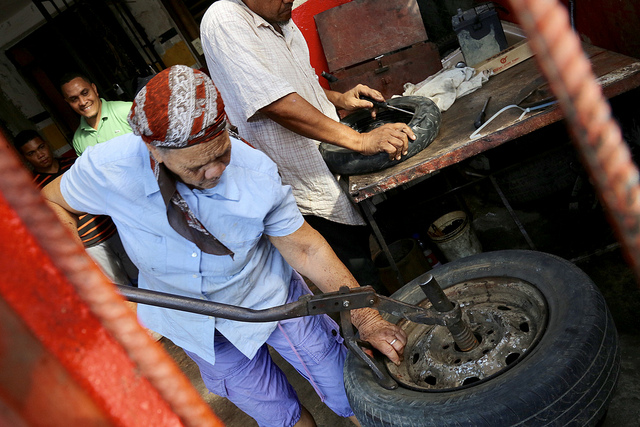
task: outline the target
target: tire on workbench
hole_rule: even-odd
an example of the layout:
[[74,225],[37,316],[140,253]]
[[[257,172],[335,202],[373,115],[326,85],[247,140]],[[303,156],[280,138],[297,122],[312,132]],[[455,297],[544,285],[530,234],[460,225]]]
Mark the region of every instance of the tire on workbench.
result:
[[[586,274],[572,264],[558,257],[534,251],[509,250],[478,254],[448,263],[433,270],[433,276],[444,289],[465,281],[491,277],[509,277],[534,285],[543,295],[548,308],[548,321],[540,340],[520,361],[496,376],[463,388],[434,392],[414,391],[401,386],[395,390],[385,390],[377,384],[367,366],[350,352],[346,360],[344,374],[346,391],[356,416],[363,426],[502,426],[594,426],[603,418],[616,384],[620,365],[618,339],[613,320],[602,295]],[[425,296],[414,280],[392,295],[394,299],[416,304],[424,300]],[[399,319],[386,315],[388,320],[396,323]]]
[[385,124],[402,122],[408,125],[416,135],[416,141],[409,140],[408,153],[399,160],[391,160],[386,152],[367,156],[346,148],[326,143],[321,143],[319,148],[325,162],[333,173],[344,175],[355,175],[378,171],[400,163],[420,152],[433,142],[439,132],[441,121],[441,112],[435,103],[428,98],[419,96],[407,96],[388,99],[388,104],[414,113],[410,115],[390,109],[383,109],[378,112],[376,118],[372,119],[370,110],[366,109],[357,111],[345,117],[340,122],[361,133],[365,133]]

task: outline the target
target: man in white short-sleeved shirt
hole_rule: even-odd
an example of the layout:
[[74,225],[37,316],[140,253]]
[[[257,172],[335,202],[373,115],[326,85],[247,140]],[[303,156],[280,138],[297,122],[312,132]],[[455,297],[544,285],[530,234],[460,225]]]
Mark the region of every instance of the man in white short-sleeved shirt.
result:
[[326,165],[318,149],[319,142],[326,142],[345,147],[364,154],[388,153],[390,157],[398,159],[407,152],[408,139],[416,137],[405,123],[387,124],[363,135],[340,123],[336,108],[350,110],[373,107],[373,103],[359,98],[365,95],[383,102],[381,93],[362,84],[345,93],[323,89],[309,61],[309,51],[303,36],[291,19],[292,0],[219,0],[212,4],[201,21],[201,40],[210,75],[225,100],[230,121],[238,128],[240,135],[266,154],[277,164],[284,183],[291,186],[298,205],[307,222],[324,236],[361,285],[371,285],[380,290],[379,279],[372,262],[369,246],[370,233],[358,209],[348,197]]

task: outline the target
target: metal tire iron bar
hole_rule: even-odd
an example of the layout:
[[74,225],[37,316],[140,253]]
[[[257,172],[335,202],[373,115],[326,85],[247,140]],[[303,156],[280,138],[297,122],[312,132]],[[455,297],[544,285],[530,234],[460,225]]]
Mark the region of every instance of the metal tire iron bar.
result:
[[375,108],[383,108],[395,110],[409,115],[414,115],[414,113],[394,106],[389,104],[385,100],[384,102],[378,101],[370,97],[366,96],[360,96],[360,99],[366,100],[367,101],[372,102]]
[[462,313],[458,304],[449,300],[431,274],[426,272],[410,283],[418,283],[433,306],[429,309],[395,300],[391,298],[376,294],[371,286],[356,288],[341,287],[339,291],[317,295],[304,295],[298,301],[267,309],[257,310],[177,295],[142,289],[129,286],[116,285],[121,295],[130,301],[149,305],[244,322],[264,322],[336,312],[340,312],[343,337],[348,348],[370,367],[380,385],[387,389],[396,389],[398,384],[382,366],[381,361],[365,353],[360,345],[367,346],[356,338],[351,321],[350,310],[369,307],[417,323],[431,325],[440,325],[448,328],[459,348],[466,352],[478,346],[478,342],[469,327],[462,319]]

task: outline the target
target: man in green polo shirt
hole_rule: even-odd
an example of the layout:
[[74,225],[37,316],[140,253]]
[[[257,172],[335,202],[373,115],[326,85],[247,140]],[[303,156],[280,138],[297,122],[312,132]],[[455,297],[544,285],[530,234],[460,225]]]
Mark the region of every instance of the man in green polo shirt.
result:
[[75,73],[64,75],[59,86],[63,96],[72,109],[81,116],[80,124],[74,135],[72,143],[78,157],[89,147],[109,140],[118,136],[132,132],[127,120],[127,116],[133,103],[121,101],[107,101],[99,97],[96,85],[83,75]]

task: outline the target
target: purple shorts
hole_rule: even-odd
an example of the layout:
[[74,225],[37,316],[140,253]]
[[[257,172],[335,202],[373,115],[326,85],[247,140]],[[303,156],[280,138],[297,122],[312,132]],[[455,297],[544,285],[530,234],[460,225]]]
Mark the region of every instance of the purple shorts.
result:
[[[241,353],[223,336],[216,331],[214,344],[217,361],[212,365],[193,353],[185,351],[197,364],[206,387],[213,393],[227,398],[243,411],[255,419],[259,426],[292,427],[301,417],[301,406],[295,391],[280,368],[273,362],[266,344],[261,347],[253,359],[249,359]],[[327,315],[282,320],[266,342],[311,383],[323,402],[339,416],[348,417],[353,415],[344,389],[343,368],[347,350],[339,333],[338,325]],[[290,286],[290,292],[287,302],[297,301],[300,296],[311,293],[301,276],[294,271]]]

